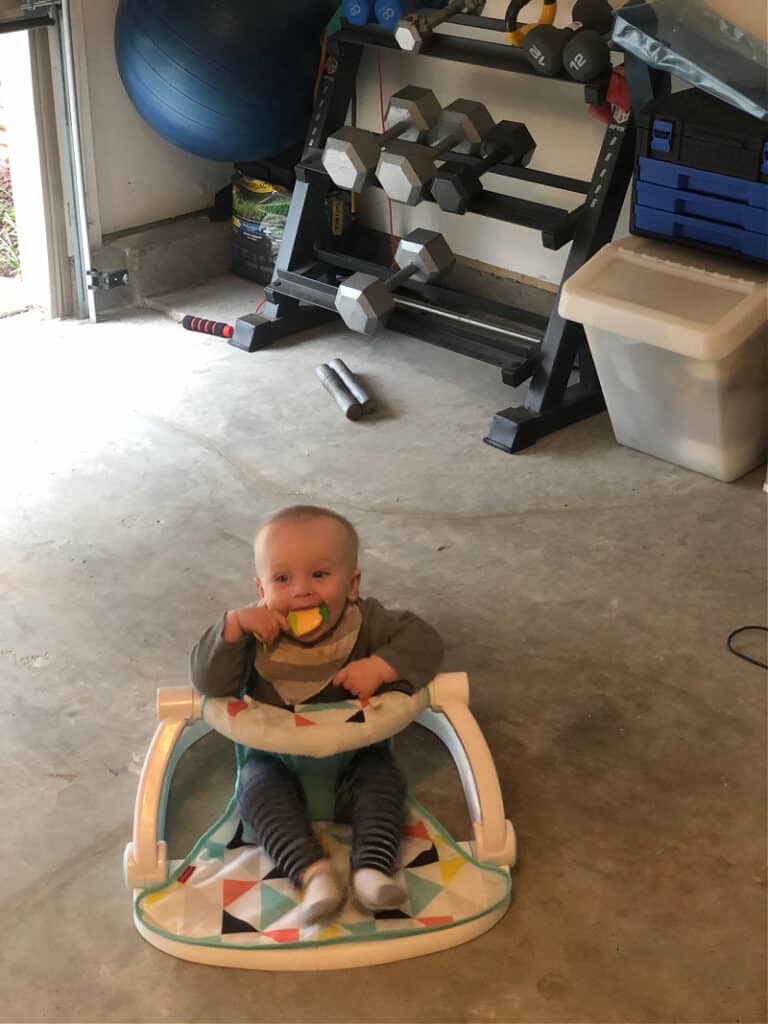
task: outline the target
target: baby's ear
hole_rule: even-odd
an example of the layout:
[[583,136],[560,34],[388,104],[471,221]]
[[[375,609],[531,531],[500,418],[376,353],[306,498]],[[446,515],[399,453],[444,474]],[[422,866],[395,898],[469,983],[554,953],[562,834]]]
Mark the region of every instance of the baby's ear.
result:
[[254,577],[254,582],[258,593],[261,600],[265,599],[264,598],[264,589],[259,577]]
[[356,601],[359,596],[359,590],[361,578],[361,572],[359,568],[353,572],[350,582],[347,598],[350,601]]

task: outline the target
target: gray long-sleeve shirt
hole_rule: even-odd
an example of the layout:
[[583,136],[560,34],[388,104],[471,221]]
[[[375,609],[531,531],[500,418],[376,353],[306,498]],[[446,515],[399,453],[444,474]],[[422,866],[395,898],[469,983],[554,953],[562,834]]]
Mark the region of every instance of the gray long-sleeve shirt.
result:
[[[385,609],[374,597],[357,601],[362,617],[360,631],[347,663],[377,654],[390,664],[401,677],[398,682],[381,685],[378,692],[393,690],[412,693],[424,687],[435,675],[442,659],[443,649],[442,640],[434,629],[411,612]],[[257,700],[274,705],[283,705],[282,701],[271,683],[259,675],[254,666],[256,638],[252,635],[244,635],[240,641],[229,642],[223,639],[224,616],[206,631],[193,649],[191,656],[191,676],[193,684],[200,693],[212,697],[235,696],[244,691]],[[311,698],[310,702],[331,702],[349,699],[349,693],[343,688],[330,683]]]

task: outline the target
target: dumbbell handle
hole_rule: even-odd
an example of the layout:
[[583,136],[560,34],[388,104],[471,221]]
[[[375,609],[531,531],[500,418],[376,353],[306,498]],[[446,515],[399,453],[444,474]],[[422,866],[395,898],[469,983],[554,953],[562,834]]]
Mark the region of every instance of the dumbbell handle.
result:
[[[414,264],[409,264],[399,269],[383,279],[379,279],[384,287],[391,292],[395,291],[402,283],[418,273],[418,266]],[[377,279],[371,276],[371,284]]]
[[399,137],[413,126],[411,118],[406,119],[395,123],[391,126],[378,134],[379,145],[384,146],[388,142]]
[[[434,29],[441,24],[464,11],[471,14],[482,9],[486,0],[449,0],[445,7],[431,14],[416,13],[402,17],[397,25],[411,24],[421,38],[421,42],[430,35]],[[420,43],[416,43],[416,49],[420,47]]]
[[378,133],[372,133],[376,138],[381,147],[385,146],[387,142],[397,138],[413,127],[413,122],[411,118],[407,118],[393,124],[388,128]]
[[384,283],[388,290],[394,291],[405,281],[409,279],[418,272],[418,268],[415,264],[411,264],[399,269],[384,280]]
[[501,162],[508,156],[510,149],[509,145],[503,138],[495,142],[491,139],[487,151],[480,161],[473,165],[473,173],[479,178],[483,176],[486,172]]
[[465,138],[465,131],[460,127],[456,127],[449,134],[438,140],[438,142],[427,147],[434,158],[436,158],[453,148],[457,143],[462,142]]

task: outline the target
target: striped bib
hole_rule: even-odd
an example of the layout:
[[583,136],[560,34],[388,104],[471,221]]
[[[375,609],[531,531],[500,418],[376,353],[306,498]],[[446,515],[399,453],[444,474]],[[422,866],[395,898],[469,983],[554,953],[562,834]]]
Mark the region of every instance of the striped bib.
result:
[[361,628],[362,617],[358,604],[348,604],[339,622],[329,634],[310,645],[303,644],[292,637],[282,633],[273,646],[265,650],[259,644],[253,665],[261,677],[271,683],[285,704],[305,703],[328,685],[342,666],[346,663],[355,645]]

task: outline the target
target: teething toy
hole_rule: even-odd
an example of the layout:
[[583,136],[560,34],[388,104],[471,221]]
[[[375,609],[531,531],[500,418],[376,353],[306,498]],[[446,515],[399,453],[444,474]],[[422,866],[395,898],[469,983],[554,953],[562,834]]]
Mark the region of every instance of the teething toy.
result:
[[287,618],[291,631],[297,637],[304,635],[317,629],[323,622],[327,622],[329,618],[329,610],[327,604],[324,603],[317,607],[298,610],[293,610],[288,613]]

